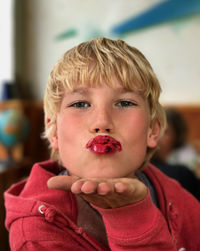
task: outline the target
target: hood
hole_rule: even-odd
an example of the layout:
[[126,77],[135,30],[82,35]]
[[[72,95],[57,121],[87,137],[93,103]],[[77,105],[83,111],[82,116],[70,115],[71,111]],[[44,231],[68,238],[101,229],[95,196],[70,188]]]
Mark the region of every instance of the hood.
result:
[[[6,213],[6,222],[5,220],[6,228],[9,230],[12,223],[18,219],[24,217],[37,216],[41,216],[39,208],[43,205],[47,207],[53,207],[60,215],[67,216],[76,222],[77,212],[75,201],[71,193],[59,190],[48,189],[47,184],[48,179],[56,175],[61,171],[57,163],[58,162],[48,161],[44,161],[46,162],[37,163],[33,166],[32,170],[28,179],[13,185],[4,193]],[[72,207],[67,206],[67,202],[69,198],[72,203]]]

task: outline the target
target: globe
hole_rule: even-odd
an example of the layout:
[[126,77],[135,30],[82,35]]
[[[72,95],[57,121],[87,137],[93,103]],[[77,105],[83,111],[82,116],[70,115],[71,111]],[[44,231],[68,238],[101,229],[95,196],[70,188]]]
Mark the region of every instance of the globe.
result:
[[[29,125],[28,120],[21,110],[13,109],[7,109],[0,112],[0,143],[6,148],[8,152],[8,157],[10,161],[12,158],[10,149],[16,145],[24,141],[26,138],[29,132]],[[7,160],[3,161],[6,162],[6,161]]]

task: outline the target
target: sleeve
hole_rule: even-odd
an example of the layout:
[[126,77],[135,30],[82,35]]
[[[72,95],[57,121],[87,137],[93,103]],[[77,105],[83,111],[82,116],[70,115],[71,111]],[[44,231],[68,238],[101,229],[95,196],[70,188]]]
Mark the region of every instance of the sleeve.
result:
[[78,250],[79,245],[86,246],[87,251],[87,243],[84,242],[83,238],[76,238],[77,234],[73,230],[68,227],[59,227],[54,224],[45,221],[42,217],[33,217],[26,217],[15,221],[12,225],[10,229],[9,237],[10,241],[10,247],[11,251],[49,251],[53,250],[57,251],[70,250]]
[[95,207],[99,212],[102,216],[106,228],[109,245],[111,249],[115,251],[122,250],[134,250],[141,251],[143,250],[148,251],[152,250],[157,251],[163,250],[170,251],[176,250],[175,245],[169,231],[167,223],[164,217],[161,213],[152,202],[149,192],[146,198],[139,202],[126,206],[120,208],[112,209],[104,209]]
[[69,245],[66,244],[66,245],[62,242],[60,240],[60,242],[56,240],[57,241],[28,241],[21,247],[20,247],[19,251],[48,251],[52,250],[59,251],[68,250],[68,248],[70,249]]

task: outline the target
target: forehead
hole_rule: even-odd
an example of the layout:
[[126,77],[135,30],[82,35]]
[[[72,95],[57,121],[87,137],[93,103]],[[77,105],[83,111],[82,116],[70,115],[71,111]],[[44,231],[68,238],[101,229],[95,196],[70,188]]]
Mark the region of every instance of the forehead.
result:
[[94,86],[86,85],[80,85],[80,84],[76,86],[72,89],[66,88],[65,90],[65,94],[74,94],[79,93],[77,94],[85,95],[92,92],[104,89],[104,90],[108,90],[115,94],[118,94],[131,93],[129,92],[134,93],[139,95],[140,94],[133,90],[123,87],[119,82],[116,82],[115,85],[110,85],[106,84],[106,83]]

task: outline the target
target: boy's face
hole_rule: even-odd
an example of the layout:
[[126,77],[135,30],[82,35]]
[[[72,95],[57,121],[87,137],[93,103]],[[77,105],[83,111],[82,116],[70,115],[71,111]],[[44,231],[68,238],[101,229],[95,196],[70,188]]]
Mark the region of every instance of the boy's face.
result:
[[[157,143],[160,130],[158,124],[154,128],[150,128],[150,114],[148,102],[136,93],[125,90],[116,79],[115,82],[115,88],[108,87],[105,83],[100,87],[95,88],[83,87],[80,86],[73,92],[66,90],[62,101],[60,110],[57,116],[57,128],[55,136],[50,139],[52,147],[58,150],[62,163],[67,169],[71,175],[75,175],[82,178],[109,178],[130,177],[134,176],[135,172],[142,164],[145,158],[147,147],[155,147]],[[110,136],[119,142],[118,148],[121,147],[121,151],[115,149],[110,152],[98,152],[93,151],[96,146],[94,142],[101,137],[95,137],[99,135],[106,135]],[[87,148],[86,145],[91,139],[94,144],[94,148]]]

